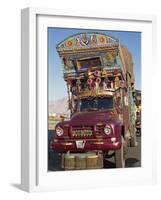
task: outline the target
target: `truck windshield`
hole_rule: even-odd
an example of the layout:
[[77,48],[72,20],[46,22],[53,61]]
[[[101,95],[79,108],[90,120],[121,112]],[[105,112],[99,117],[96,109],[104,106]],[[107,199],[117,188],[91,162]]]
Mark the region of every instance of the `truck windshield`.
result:
[[86,99],[82,99],[80,103],[80,111],[88,111],[103,110],[112,109],[113,107],[113,98],[111,97],[102,97],[104,98],[96,97],[98,98]]

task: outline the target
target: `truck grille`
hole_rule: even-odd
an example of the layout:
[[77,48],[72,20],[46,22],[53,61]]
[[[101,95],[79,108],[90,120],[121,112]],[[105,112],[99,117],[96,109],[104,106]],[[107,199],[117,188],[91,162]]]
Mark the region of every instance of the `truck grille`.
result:
[[99,127],[97,124],[96,129],[96,133],[101,134],[104,132],[104,126],[103,125],[99,125]]
[[93,134],[93,128],[91,127],[72,127],[72,136],[75,137],[91,137]]

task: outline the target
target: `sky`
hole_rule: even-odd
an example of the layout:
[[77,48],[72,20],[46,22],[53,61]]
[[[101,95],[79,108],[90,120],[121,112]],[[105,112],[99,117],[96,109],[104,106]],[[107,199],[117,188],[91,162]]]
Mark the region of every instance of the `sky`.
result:
[[56,49],[57,44],[64,40],[66,38],[74,34],[80,33],[83,32],[95,32],[104,33],[107,35],[112,36],[120,40],[120,43],[127,47],[131,54],[132,54],[134,66],[135,82],[135,88],[141,90],[141,33],[139,32],[116,31],[105,30],[83,29],[62,28],[58,28],[50,27],[52,28],[48,28],[48,95],[49,101],[54,101],[61,98],[67,96],[67,91],[66,84],[63,78],[63,68],[61,62],[61,61],[57,52]]

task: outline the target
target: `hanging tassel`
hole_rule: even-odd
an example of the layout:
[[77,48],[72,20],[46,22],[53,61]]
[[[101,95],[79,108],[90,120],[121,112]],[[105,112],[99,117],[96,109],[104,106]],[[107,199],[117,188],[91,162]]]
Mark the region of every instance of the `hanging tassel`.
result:
[[94,89],[92,87],[92,86],[94,82],[93,79],[88,79],[87,81],[87,85],[88,85],[90,90]]

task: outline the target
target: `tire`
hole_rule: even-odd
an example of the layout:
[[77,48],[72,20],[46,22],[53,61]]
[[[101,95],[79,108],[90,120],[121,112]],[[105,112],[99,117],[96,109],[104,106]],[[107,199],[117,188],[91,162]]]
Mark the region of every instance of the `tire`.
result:
[[126,149],[126,144],[123,137],[122,138],[122,145],[120,149],[115,151],[115,160],[116,168],[125,168],[125,159],[126,151],[127,147]]
[[135,125],[132,130],[133,130],[131,133],[130,146],[132,147],[136,147],[138,143],[137,144],[136,130]]
[[133,147],[136,147],[138,143],[137,144],[137,139],[136,135],[133,135],[130,140],[130,144],[132,144],[129,146]]

